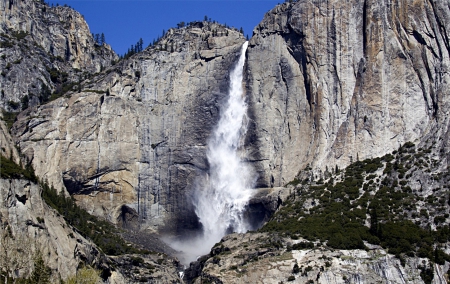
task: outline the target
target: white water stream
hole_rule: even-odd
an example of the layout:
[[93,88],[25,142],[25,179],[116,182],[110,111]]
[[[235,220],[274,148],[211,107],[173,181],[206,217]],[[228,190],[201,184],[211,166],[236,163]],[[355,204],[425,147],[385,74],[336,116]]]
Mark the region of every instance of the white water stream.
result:
[[256,176],[250,167],[241,161],[242,148],[247,128],[247,107],[242,86],[245,57],[248,42],[244,42],[238,62],[230,73],[230,83],[228,101],[221,108],[221,115],[218,123],[208,143],[207,157],[210,167],[209,174],[205,180],[198,183],[193,200],[195,211],[203,227],[203,234],[194,240],[185,240],[181,243],[172,243],[173,247],[184,252],[181,261],[187,264],[199,256],[209,253],[210,249],[225,235],[232,232],[245,232],[251,227],[244,221],[243,214],[246,206],[252,194],[252,189],[256,180]]
[[247,129],[247,106],[242,89],[243,69],[248,41],[242,46],[240,59],[230,74],[230,85],[228,102],[223,107],[218,124],[209,142],[207,156],[210,166],[209,179],[204,187],[198,189],[196,211],[204,230],[204,237],[215,242],[220,240],[228,231],[239,232],[245,232],[249,229],[243,218],[243,212],[252,194],[252,189],[255,180],[254,175],[249,167],[241,161],[240,154]]

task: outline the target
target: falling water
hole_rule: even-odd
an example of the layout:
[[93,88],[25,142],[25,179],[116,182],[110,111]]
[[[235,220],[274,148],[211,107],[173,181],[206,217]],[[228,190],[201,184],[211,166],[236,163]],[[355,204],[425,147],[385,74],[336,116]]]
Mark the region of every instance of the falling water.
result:
[[247,109],[242,87],[243,71],[248,41],[242,47],[238,62],[230,74],[229,100],[222,106],[220,119],[208,143],[207,157],[211,169],[205,181],[198,183],[194,199],[195,211],[203,227],[203,233],[201,237],[189,241],[185,240],[183,245],[172,244],[175,248],[180,247],[185,252],[184,263],[194,260],[196,256],[208,253],[212,246],[228,233],[233,232],[246,232],[249,228],[243,217],[244,210],[252,194],[252,188],[256,179],[252,169],[241,160],[243,140],[247,130],[247,119],[246,115]]
[[205,239],[218,242],[228,231],[241,232],[247,231],[247,225],[243,219],[243,211],[252,193],[251,189],[254,181],[252,173],[248,166],[241,162],[240,153],[242,142],[247,129],[246,117],[247,107],[242,88],[243,68],[245,61],[245,54],[248,43],[246,42],[242,47],[240,57],[238,62],[230,74],[230,85],[228,102],[223,106],[220,119],[212,137],[209,142],[207,156],[210,166],[210,171],[207,183],[204,187],[198,189],[198,197],[196,207],[196,212],[203,226],[203,231]]

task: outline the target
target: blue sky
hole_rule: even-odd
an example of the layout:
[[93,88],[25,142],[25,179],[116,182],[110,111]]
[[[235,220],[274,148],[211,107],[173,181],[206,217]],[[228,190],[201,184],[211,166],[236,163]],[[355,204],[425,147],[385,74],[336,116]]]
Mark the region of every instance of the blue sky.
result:
[[58,1],[50,1],[50,3],[62,5],[67,4],[84,15],[92,33],[104,33],[106,40],[118,54],[124,54],[133,43],[133,45],[142,37],[144,41],[144,47],[161,35],[163,31],[175,26],[181,21],[188,22],[203,19],[205,15],[217,22],[238,28],[243,27],[245,35],[252,36],[252,30],[262,19],[265,13],[273,8],[277,4],[284,1],[264,0],[260,1],[254,0],[232,1],[218,0],[199,1],[193,0],[177,1],[173,0],[98,0],[94,1],[82,0],[62,0]]

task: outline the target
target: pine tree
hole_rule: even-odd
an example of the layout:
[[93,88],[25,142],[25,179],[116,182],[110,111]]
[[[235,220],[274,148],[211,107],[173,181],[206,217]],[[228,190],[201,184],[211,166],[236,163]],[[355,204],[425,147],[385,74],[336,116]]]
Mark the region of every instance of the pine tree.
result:
[[297,274],[301,271],[299,267],[297,261],[294,265],[292,272],[292,273]]
[[94,39],[97,44],[100,44],[100,36],[97,32],[97,34],[95,34]]
[[376,236],[380,236],[380,230],[378,217],[376,208],[375,208],[371,210],[370,215],[370,230],[369,228],[370,233],[371,233]]
[[30,282],[33,283],[39,284],[50,283],[51,269],[47,266],[46,266],[44,261],[42,257],[42,254],[39,249],[36,253],[34,260],[34,269],[32,274],[30,278]]
[[142,38],[140,38],[139,43],[139,52],[143,51],[143,45],[144,43]]
[[100,43],[101,41],[100,45],[103,45],[105,42],[106,44],[105,37],[104,33],[102,33],[100,39]]

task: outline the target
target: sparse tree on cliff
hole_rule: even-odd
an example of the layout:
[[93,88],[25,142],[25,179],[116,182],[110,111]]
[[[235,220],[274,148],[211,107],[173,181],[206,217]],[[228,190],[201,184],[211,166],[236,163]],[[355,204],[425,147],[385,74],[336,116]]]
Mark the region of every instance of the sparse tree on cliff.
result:
[[140,38],[138,45],[139,43],[139,52],[143,51],[143,46],[144,42],[142,38]]
[[106,41],[105,40],[105,36],[103,32],[100,37],[100,45],[103,45]]
[[100,33],[99,35],[98,33],[94,35],[94,41],[98,44],[100,44]]

